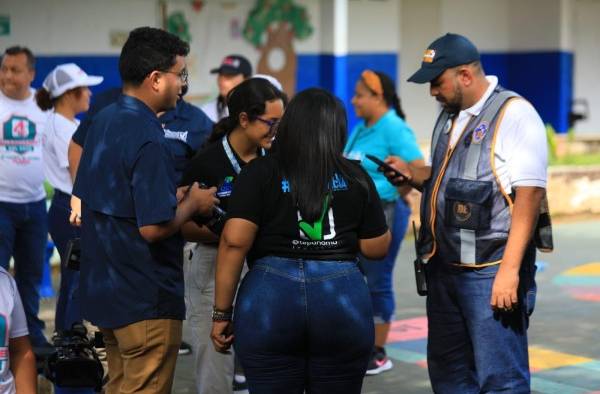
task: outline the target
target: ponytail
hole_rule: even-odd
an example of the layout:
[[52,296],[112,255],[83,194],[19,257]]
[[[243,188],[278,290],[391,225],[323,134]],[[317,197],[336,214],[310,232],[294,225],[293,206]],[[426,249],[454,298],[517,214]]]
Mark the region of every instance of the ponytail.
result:
[[386,103],[389,107],[394,109],[396,113],[401,119],[406,120],[405,114],[401,106],[401,102],[396,90],[395,85],[391,78],[385,74],[381,72],[375,72],[379,78],[381,82],[383,93],[382,95]]
[[38,106],[44,111],[51,110],[54,106],[54,104],[55,100],[50,97],[50,95],[49,91],[44,88],[41,88],[36,91],[35,95],[35,99]]
[[207,139],[207,144],[210,144],[214,142],[218,141],[231,132],[237,125],[237,120],[232,118],[232,116],[227,116],[218,121],[213,127],[213,129],[210,135]]
[[403,120],[406,120],[406,117],[401,106],[400,99],[396,93],[395,92],[391,100],[391,106],[395,111],[398,116]]

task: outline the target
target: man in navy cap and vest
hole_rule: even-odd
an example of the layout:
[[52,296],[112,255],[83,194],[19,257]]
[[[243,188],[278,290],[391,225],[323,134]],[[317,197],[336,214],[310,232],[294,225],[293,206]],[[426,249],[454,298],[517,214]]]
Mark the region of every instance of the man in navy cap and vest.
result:
[[414,168],[392,156],[386,161],[405,175],[394,178],[390,173],[390,181],[399,184],[407,181],[422,191],[421,225],[417,249],[418,257],[426,261],[425,269],[427,281],[427,312],[429,324],[428,353],[428,367],[433,390],[440,393],[530,393],[530,379],[526,333],[535,298],[535,248],[534,235],[541,206],[545,198],[547,159],[545,129],[541,119],[531,104],[516,94],[501,87],[496,77],[485,76],[477,48],[464,36],[449,33],[434,41],[425,51],[420,69],[407,80],[421,84],[430,83],[430,93],[442,106],[432,137],[430,162],[426,167]]

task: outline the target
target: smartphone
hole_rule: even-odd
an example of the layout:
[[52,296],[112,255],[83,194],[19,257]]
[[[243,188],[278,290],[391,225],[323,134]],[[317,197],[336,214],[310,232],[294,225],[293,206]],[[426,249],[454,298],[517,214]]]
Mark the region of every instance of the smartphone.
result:
[[70,269],[79,271],[80,267],[81,248],[80,243],[80,238],[73,238],[68,240],[67,245],[67,249],[66,260],[64,263],[66,267]]
[[390,172],[394,173],[394,178],[401,177],[408,179],[408,177],[403,174],[375,156],[366,153],[365,157],[370,160],[377,164],[385,170],[384,172]]

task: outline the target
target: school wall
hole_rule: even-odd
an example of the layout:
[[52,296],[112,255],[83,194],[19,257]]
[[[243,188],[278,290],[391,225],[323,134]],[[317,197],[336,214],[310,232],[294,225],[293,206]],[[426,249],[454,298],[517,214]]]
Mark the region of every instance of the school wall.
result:
[[[596,0],[349,0],[347,4],[347,44],[341,52],[333,40],[338,25],[332,23],[335,0],[295,0],[306,8],[314,33],[305,40],[295,40],[294,44],[298,57],[296,90],[312,86],[331,88],[348,104],[358,75],[365,67],[386,72],[397,81],[408,120],[420,139],[428,139],[438,106],[429,95],[427,86],[405,83],[407,77],[418,68],[423,51],[432,40],[448,31],[466,34],[480,48],[486,73],[498,76],[503,85],[520,93],[534,104],[546,122],[550,123],[560,132],[566,132],[572,98],[588,99],[590,119],[577,125],[576,132],[600,132],[600,99],[594,90],[600,83],[597,69],[600,59],[597,43],[600,38],[600,2]],[[60,0],[46,1],[24,0],[1,0],[0,15],[10,16],[11,33],[0,37],[0,49],[15,44],[28,45],[38,56],[38,74],[34,85],[39,86],[46,73],[57,64],[74,60],[88,72],[104,75],[107,80],[95,91],[120,84],[117,67],[121,44],[131,28],[143,25],[160,26],[162,22],[159,2],[155,0]],[[183,11],[189,28],[192,49],[189,59],[191,82],[190,96],[200,101],[216,95],[215,78],[208,73],[227,53],[242,53],[256,65],[261,53],[242,38],[241,32],[254,0],[206,0],[198,13],[189,0],[169,0],[166,12]],[[348,111],[351,125],[357,121],[349,104]],[[339,79],[344,73],[346,82],[340,86]]]

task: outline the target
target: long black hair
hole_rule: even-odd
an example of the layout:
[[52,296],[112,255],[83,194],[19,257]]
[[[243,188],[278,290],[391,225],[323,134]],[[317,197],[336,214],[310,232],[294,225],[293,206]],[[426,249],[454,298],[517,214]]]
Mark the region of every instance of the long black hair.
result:
[[228,93],[227,100],[227,106],[229,110],[229,116],[222,119],[214,126],[211,134],[206,142],[211,143],[220,140],[223,136],[235,129],[239,124],[239,117],[241,113],[246,113],[250,121],[254,120],[265,113],[267,102],[272,100],[281,99],[285,105],[287,100],[284,94],[275,87],[267,80],[263,78],[250,78],[239,84]]
[[275,153],[284,176],[290,184],[292,198],[304,219],[310,222],[318,219],[322,211],[324,198],[329,193],[333,177],[336,173],[347,179],[353,179],[366,189],[367,183],[358,171],[358,166],[353,167],[349,161],[342,156],[347,137],[347,118],[343,103],[325,90],[318,88],[311,88],[298,93],[290,102],[281,120],[272,149]]
[[[383,98],[389,108],[393,108],[398,116],[402,119],[406,120],[405,114],[401,106],[401,102],[396,90],[395,84],[393,80],[386,74],[378,71],[373,71],[379,78],[382,86],[383,92]],[[367,89],[371,90],[366,84]]]

